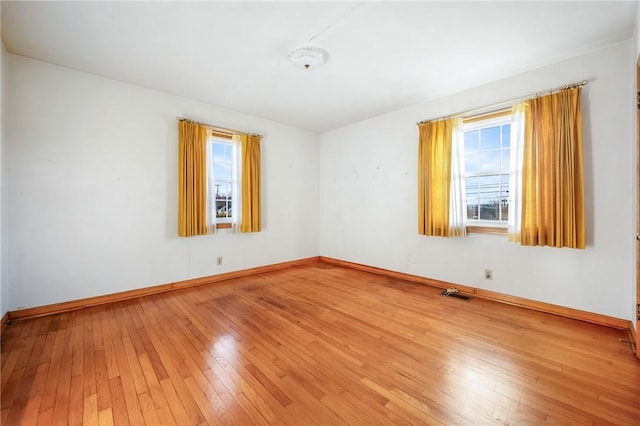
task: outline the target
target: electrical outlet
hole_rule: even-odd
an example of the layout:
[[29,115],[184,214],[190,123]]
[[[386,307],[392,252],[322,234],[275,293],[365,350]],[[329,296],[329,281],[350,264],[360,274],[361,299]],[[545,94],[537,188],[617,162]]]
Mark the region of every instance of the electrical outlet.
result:
[[222,265],[223,258],[221,257],[217,257],[217,264],[218,266]]
[[484,274],[485,279],[488,280],[492,280],[492,270],[490,269],[485,269]]

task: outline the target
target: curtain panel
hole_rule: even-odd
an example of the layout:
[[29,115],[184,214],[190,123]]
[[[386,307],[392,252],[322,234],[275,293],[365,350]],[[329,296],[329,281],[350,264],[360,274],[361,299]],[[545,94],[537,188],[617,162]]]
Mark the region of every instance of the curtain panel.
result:
[[510,169],[509,192],[508,242],[521,242],[522,214],[522,198],[523,176],[522,168],[523,162],[525,109],[528,108],[528,104],[521,103],[514,106],[511,113],[510,150]]
[[241,195],[241,214],[237,228],[239,232],[261,232],[261,162],[260,149],[261,137],[256,135],[250,135],[242,134],[233,136],[234,141],[239,142],[241,155],[239,184]]
[[209,227],[209,233],[213,233],[217,232],[217,227],[216,194],[214,189],[216,180],[215,177],[214,157],[213,150],[213,145],[209,140],[216,135],[211,130],[207,129],[206,152],[206,163],[207,185],[206,219],[207,226]]
[[581,87],[562,90],[557,93],[539,97],[525,102],[524,126],[525,130],[522,175],[522,197],[521,244],[526,245],[561,247],[584,249],[586,244],[584,202],[582,121],[581,108]]
[[185,237],[200,235],[205,235],[213,232],[212,226],[208,224],[207,217],[207,149],[206,145],[207,133],[205,127],[196,123],[182,120],[178,122],[179,130],[179,154],[178,175],[179,190],[178,223],[178,236]]
[[452,138],[451,173],[450,196],[449,221],[449,237],[462,237],[466,236],[466,220],[467,216],[466,195],[465,162],[464,141],[464,134],[463,119],[459,117],[453,119]]
[[[464,212],[461,216],[459,211],[464,204],[463,166],[459,155],[461,147],[460,131],[455,138],[453,134],[461,129],[461,118],[456,118],[422,123],[419,126],[418,170],[418,228],[419,234],[429,236],[461,236],[465,234],[464,219]],[[454,149],[454,138],[457,143]]]

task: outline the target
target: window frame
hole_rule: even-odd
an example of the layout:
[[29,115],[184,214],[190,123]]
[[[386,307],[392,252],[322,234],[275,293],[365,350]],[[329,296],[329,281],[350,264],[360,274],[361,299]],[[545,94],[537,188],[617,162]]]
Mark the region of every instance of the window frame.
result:
[[[510,123],[512,112],[511,108],[499,110],[487,113],[479,114],[463,118],[463,134],[469,131],[477,130],[494,126]],[[468,233],[496,234],[505,236],[508,232],[508,221],[498,221],[475,219],[467,219],[467,224],[466,228]],[[465,169],[465,187],[468,176]],[[504,174],[502,168],[497,174]],[[508,176],[511,180],[511,171],[509,170]],[[510,154],[511,145],[510,143],[509,154]],[[466,199],[465,201],[465,210],[466,208]],[[499,149],[504,150],[501,146]]]

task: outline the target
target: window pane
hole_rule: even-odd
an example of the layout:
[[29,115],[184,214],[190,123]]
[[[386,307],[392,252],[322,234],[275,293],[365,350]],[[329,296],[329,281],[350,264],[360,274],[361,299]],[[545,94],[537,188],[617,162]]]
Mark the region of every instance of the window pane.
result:
[[473,153],[471,154],[466,154],[465,157],[465,173],[473,173],[478,171],[478,162],[479,158],[478,153]]
[[216,200],[217,199],[224,199],[231,196],[231,184],[229,183],[219,183],[215,185]]
[[232,209],[232,202],[231,183],[217,183],[216,186],[216,217],[220,218],[231,217]]
[[478,177],[479,197],[481,199],[498,199],[500,195],[499,188],[500,188],[498,175],[493,175],[487,176]]
[[221,218],[231,217],[232,215],[231,201],[229,198],[228,200],[221,202],[217,205],[216,217]]
[[509,182],[510,176],[506,174],[502,175],[501,176],[501,197],[503,198],[507,198],[508,200],[509,190]]
[[478,177],[470,177],[466,179],[466,194],[467,198],[466,202],[467,206],[467,219],[478,219]]
[[478,150],[478,146],[479,134],[478,130],[474,130],[476,131],[469,131],[464,133],[465,147],[465,151],[476,151]]
[[232,163],[232,145],[230,144],[224,144],[225,150],[225,161],[228,163]]
[[480,149],[499,148],[500,146],[500,126],[495,126],[487,128],[480,129]]
[[503,150],[502,151],[502,170],[504,171],[508,171],[510,167],[510,151],[507,149]]
[[495,150],[491,151],[481,151],[480,156],[480,164],[479,171],[500,171],[501,150]]
[[216,180],[224,180],[228,181],[232,180],[232,172],[230,164],[222,163],[214,163],[214,176]]
[[466,192],[467,198],[477,198],[478,194],[478,177],[468,177],[466,180]]
[[509,182],[510,176],[505,174],[501,176],[500,204],[501,206],[501,216],[500,220],[507,221],[508,219],[509,194]]
[[232,146],[230,143],[218,142],[213,142],[213,157],[214,155],[213,162],[220,162],[231,163],[233,162],[232,155]]
[[506,221],[508,221],[508,212],[509,204],[507,203],[502,203],[501,207],[501,211],[502,217],[501,215],[501,220]]
[[214,161],[224,161],[225,157],[225,145],[220,143],[215,143],[214,141],[213,145],[213,149]]
[[497,199],[485,199],[480,201],[480,216],[479,214],[481,220],[499,220],[499,203]]
[[230,211],[229,210],[231,199],[225,197],[221,197],[216,200],[216,217],[221,218],[229,217],[230,215]]
[[510,147],[510,124],[507,124],[502,126],[502,146],[505,147]]
[[471,201],[467,200],[467,219],[474,219],[472,220],[478,219],[478,206],[476,201],[475,199],[472,203]]
[[231,209],[229,204],[227,203],[222,203],[219,208],[218,206],[217,208],[216,215],[217,218],[224,218],[231,217],[232,215]]

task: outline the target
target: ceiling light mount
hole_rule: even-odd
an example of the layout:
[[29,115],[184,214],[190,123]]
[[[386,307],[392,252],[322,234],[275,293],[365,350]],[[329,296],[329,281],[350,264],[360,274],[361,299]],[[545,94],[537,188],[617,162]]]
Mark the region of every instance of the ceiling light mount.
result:
[[288,57],[294,64],[300,67],[305,69],[309,69],[317,67],[325,63],[327,57],[327,53],[323,50],[319,48],[313,47],[304,47],[296,50],[291,53]]

